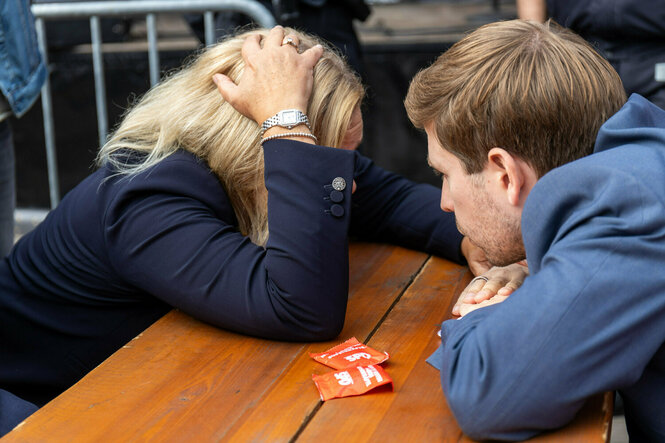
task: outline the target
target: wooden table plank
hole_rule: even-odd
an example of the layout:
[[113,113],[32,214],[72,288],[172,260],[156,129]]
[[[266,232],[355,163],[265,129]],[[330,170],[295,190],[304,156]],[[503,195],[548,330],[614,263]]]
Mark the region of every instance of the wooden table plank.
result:
[[440,387],[439,372],[424,361],[437,347],[440,341],[436,333],[442,320],[449,317],[454,301],[471,277],[466,269],[441,259],[431,258],[419,275],[368,343],[375,349],[390,352],[391,358],[384,366],[394,382],[395,392],[370,393],[362,396],[331,400],[324,403],[299,438],[298,442],[316,442],[334,435],[336,441],[394,441],[395,436],[399,435],[399,441],[445,441],[450,438],[459,439],[461,432],[447,407]]
[[[257,433],[274,424],[275,409],[271,418],[261,414],[269,404],[292,406],[293,414],[305,414],[317,404],[316,398],[297,407],[303,391],[313,388],[310,371],[305,378],[296,377],[311,348],[307,344],[276,342],[247,337],[214,328],[174,310],[126,345],[66,392],[39,410],[4,438],[2,442],[27,441],[130,441],[152,439],[167,441],[184,441],[196,436],[197,441],[221,440],[232,427],[240,436],[256,427]],[[349,305],[343,337],[354,334],[362,341],[372,332],[427,259],[427,255],[392,246],[356,243],[351,245],[350,256],[352,268]],[[285,432],[293,427],[297,430],[306,415],[287,416],[291,423]],[[316,350],[327,347],[329,343],[316,346]]]
[[605,393],[596,395],[587,400],[584,406],[580,411],[572,422],[561,429],[543,434],[528,441],[542,443],[575,442],[603,443],[609,442],[610,438],[614,401],[614,392],[607,392]]
[[[388,351],[392,357],[384,366],[394,382],[395,392],[370,393],[363,396],[331,400],[323,404],[300,436],[298,442],[317,442],[334,437],[334,441],[351,441],[355,442],[384,441],[416,442],[431,441],[472,442],[460,430],[444,398],[440,385],[439,372],[424,361],[439,346],[440,340],[436,333],[442,320],[451,318],[451,309],[460,292],[472,278],[466,269],[432,257],[368,343],[376,349]],[[589,399],[574,421],[563,429],[542,435],[532,440],[540,442],[605,442],[609,440],[612,410],[612,395],[608,392]]]
[[[177,311],[170,313],[116,353],[72,388],[37,412],[6,437],[2,442],[27,441],[228,441],[363,441],[382,439],[389,441],[471,441],[463,435],[447,406],[440,387],[439,372],[424,362],[441,342],[436,335],[441,319],[449,318],[454,300],[472,276],[465,268],[415,252],[391,246],[359,243],[351,246],[350,300],[344,331],[334,342],[312,344],[272,342],[226,332],[197,321]],[[308,353],[321,351],[354,335],[377,349],[391,352],[391,358],[386,366],[395,383],[395,392],[381,391],[362,396],[321,402],[310,374],[330,372],[328,368],[310,359]],[[611,422],[612,395],[591,398],[573,423],[560,430],[540,436],[533,441],[608,441]]]
[[[235,420],[254,398],[259,397],[271,380],[278,377],[280,369],[288,365],[302,346],[298,344],[273,342],[253,339],[223,331],[197,321],[174,310],[116,353],[64,394],[58,397],[27,419],[25,423],[8,435],[7,441],[117,441],[154,438],[166,435],[174,440],[188,436],[183,428],[190,427],[207,436],[214,437],[216,431],[215,422],[201,412],[201,406],[214,410],[221,421]],[[261,355],[260,359],[247,359],[247,354]]]
[[[406,288],[405,276],[409,275],[414,276],[419,270],[426,258],[413,251],[400,248],[390,248],[381,266],[369,265],[374,271],[361,283],[353,283],[354,289],[350,302],[349,311],[359,311],[357,316],[348,316],[343,330],[338,339],[327,343],[313,343],[306,347],[255,408],[248,410],[246,415],[236,423],[226,436],[231,441],[268,441],[273,442],[290,441],[310,415],[320,404],[319,396],[311,377],[313,373],[320,374],[331,370],[309,358],[309,352],[320,352],[353,336],[364,342],[388,310],[385,303],[389,301],[394,302]],[[362,270],[369,262],[356,254],[351,265],[353,275],[368,274]],[[373,244],[372,249],[378,246]]]

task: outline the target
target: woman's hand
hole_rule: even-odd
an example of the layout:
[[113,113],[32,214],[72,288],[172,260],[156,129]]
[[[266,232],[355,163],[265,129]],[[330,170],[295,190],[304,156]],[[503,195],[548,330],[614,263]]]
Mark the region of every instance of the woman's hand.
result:
[[[299,41],[296,35],[284,36],[284,29],[280,26],[276,26],[269,33],[261,47],[261,35],[250,35],[243,44],[242,53],[246,65],[243,73],[237,84],[224,74],[214,74],[213,80],[224,99],[242,114],[260,124],[280,111],[287,109],[297,109],[306,113],[313,82],[313,69],[323,52],[322,46],[317,45],[299,54],[297,48]],[[292,43],[285,43],[289,38]]]
[[[520,287],[528,275],[528,267],[521,264],[516,263],[505,267],[494,267],[481,276],[474,278],[461,294],[452,310],[453,315],[463,315],[477,308],[502,301],[516,289]],[[491,299],[495,301],[483,303]]]

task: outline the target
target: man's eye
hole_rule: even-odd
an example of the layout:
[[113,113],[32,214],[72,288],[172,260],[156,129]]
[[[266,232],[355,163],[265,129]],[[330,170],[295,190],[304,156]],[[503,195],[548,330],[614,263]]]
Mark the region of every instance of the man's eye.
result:
[[446,174],[432,167],[432,170],[435,175],[439,177],[441,177],[442,182],[446,180],[447,176]]

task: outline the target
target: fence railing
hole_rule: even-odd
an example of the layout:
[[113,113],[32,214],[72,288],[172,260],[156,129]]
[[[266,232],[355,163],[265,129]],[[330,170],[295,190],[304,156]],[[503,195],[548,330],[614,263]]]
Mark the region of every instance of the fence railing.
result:
[[[235,11],[248,16],[262,27],[271,27],[276,24],[272,13],[260,3],[254,0],[127,0],[123,1],[99,1],[64,3],[41,3],[32,5],[40,48],[48,66],[47,41],[44,22],[50,20],[78,18],[89,18],[90,25],[98,130],[100,147],[105,143],[108,131],[108,123],[103,62],[100,17],[119,16],[145,16],[147,32],[150,84],[155,85],[159,80],[160,73],[156,13],[202,13],[204,17],[204,33],[206,46],[215,42],[214,13],[221,11]],[[59,182],[57,166],[53,109],[50,81],[48,75],[42,90],[42,102],[50,203],[52,208],[56,206],[60,199]]]

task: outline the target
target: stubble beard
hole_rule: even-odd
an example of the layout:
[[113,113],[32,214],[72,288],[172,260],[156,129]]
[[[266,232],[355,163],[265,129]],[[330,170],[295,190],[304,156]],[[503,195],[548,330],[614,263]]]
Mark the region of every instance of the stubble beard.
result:
[[502,214],[497,206],[489,197],[484,188],[476,187],[474,207],[486,209],[476,217],[478,231],[468,235],[456,220],[458,229],[463,235],[467,236],[472,243],[480,248],[485,254],[489,263],[494,266],[506,266],[525,259],[525,253],[521,230],[521,220],[512,218]]

